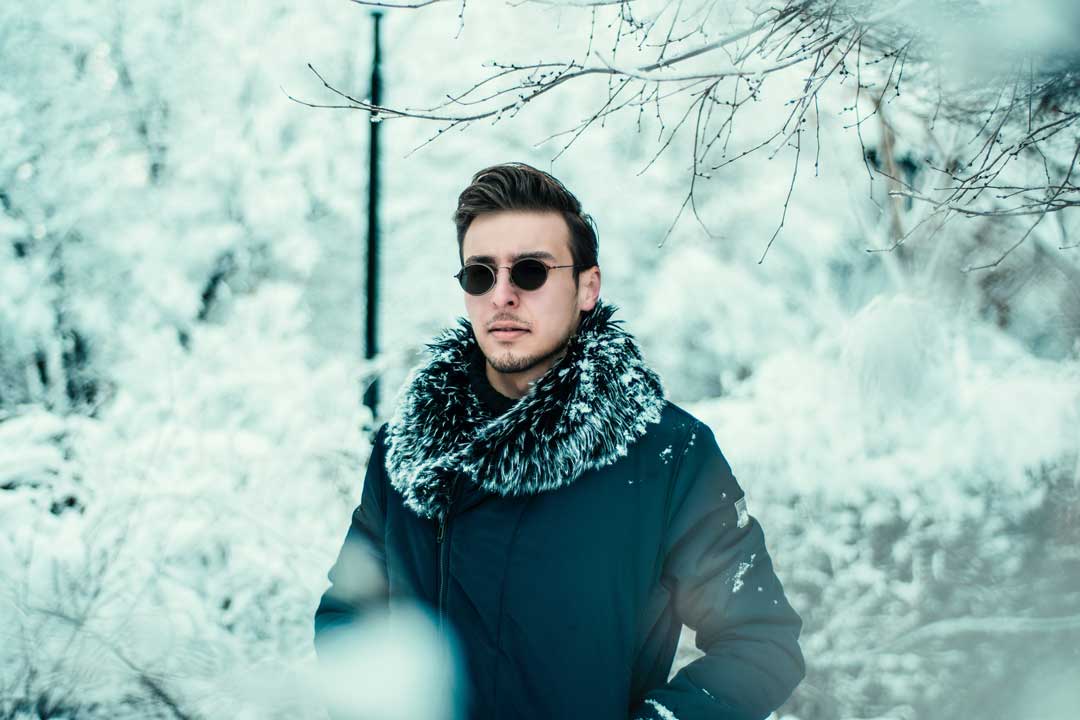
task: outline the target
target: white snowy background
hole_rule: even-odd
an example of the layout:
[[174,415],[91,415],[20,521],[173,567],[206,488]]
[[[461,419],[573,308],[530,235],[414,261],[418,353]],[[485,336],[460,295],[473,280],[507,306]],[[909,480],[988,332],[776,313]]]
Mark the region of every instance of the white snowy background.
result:
[[[626,112],[590,129],[552,163],[567,137],[539,143],[595,111],[605,83],[574,83],[510,117],[447,133],[412,153],[437,127],[408,119],[383,122],[382,355],[374,365],[361,362],[368,117],[366,112],[307,108],[285,94],[316,103],[336,102],[306,66],[361,97],[367,93],[372,28],[368,9],[342,1],[217,3],[9,0],[0,14],[0,718],[319,718],[323,698],[371,718],[447,718],[454,678],[422,611],[359,638],[357,665],[342,683],[314,672],[311,617],[361,489],[371,419],[358,400],[364,383],[379,371],[384,412],[430,336],[462,313],[451,212],[471,173],[490,163],[519,159],[553,172],[576,193],[599,224],[604,291],[663,378],[670,398],[709,423],[762,523],[778,573],[803,619],[808,677],[778,714],[798,718],[1066,718],[1080,706],[1080,484],[1080,266],[1075,243],[1080,219],[1069,211],[1044,224],[996,271],[962,272],[965,265],[994,259],[1026,226],[993,217],[955,221],[930,241],[885,254],[892,218],[881,177],[870,182],[848,112],[853,93],[837,87],[815,121],[823,141],[817,173],[805,155],[782,232],[759,263],[780,216],[792,174],[790,153],[733,164],[698,188],[699,208],[712,237],[686,212],[662,245],[688,187],[689,134],[678,139],[642,174],[659,145],[655,114]],[[588,39],[588,10],[469,2],[460,31],[457,3],[383,15],[385,103],[421,106],[482,78],[483,63],[580,55]],[[930,153],[929,135],[897,102],[889,110],[899,156]],[[748,145],[779,110],[766,96],[735,129],[732,145]],[[688,631],[673,672],[697,654]],[[923,209],[900,205],[898,220],[909,227]],[[863,141],[875,148],[881,127],[867,122]],[[800,80],[776,78],[777,99]]]

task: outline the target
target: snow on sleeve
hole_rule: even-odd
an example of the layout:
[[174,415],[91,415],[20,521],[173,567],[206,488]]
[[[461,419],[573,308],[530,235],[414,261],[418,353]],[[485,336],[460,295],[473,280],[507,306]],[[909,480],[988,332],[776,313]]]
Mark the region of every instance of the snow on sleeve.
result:
[[650,698],[648,698],[644,701],[653,706],[662,720],[678,720],[674,713],[669,710],[666,706],[655,700]]
[[753,567],[753,563],[757,553],[752,553],[750,556],[749,561],[739,563],[734,574],[732,584],[732,592],[735,593],[739,591],[743,585],[743,577],[749,569]]

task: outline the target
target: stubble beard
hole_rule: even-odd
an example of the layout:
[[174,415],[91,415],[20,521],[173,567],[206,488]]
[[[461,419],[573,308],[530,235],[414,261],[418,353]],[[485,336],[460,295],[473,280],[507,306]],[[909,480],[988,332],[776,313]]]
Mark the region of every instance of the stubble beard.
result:
[[566,349],[575,330],[571,329],[553,348],[548,351],[535,355],[515,356],[509,349],[503,356],[488,357],[487,361],[495,371],[506,374],[525,372],[561,353]]

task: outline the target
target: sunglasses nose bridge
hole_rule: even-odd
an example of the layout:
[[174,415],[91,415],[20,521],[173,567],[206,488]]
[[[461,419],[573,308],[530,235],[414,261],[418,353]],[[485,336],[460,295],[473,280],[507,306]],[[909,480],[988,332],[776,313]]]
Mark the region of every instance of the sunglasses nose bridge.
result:
[[[496,266],[491,268],[493,272],[494,276],[491,288],[489,290],[495,293],[499,293],[501,286],[514,295],[522,289],[513,281],[512,266]],[[500,279],[503,273],[505,269],[505,279],[500,286]]]

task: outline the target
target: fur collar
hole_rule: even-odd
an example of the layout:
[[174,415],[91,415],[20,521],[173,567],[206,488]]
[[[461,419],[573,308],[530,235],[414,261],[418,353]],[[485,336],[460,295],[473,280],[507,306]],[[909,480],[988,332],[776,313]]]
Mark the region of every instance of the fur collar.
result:
[[531,494],[566,486],[588,470],[605,467],[627,453],[628,446],[645,433],[648,424],[658,422],[665,402],[660,377],[646,366],[635,340],[610,317],[617,307],[601,301],[584,316],[565,353],[507,413],[493,419],[474,394],[469,381],[469,360],[479,348],[469,320],[458,317],[459,327],[446,329],[428,344],[430,359],[414,368],[405,383],[387,433],[386,468],[393,486],[402,494],[408,507],[422,517],[433,518],[447,503],[452,475],[461,473],[486,490],[505,496]]

